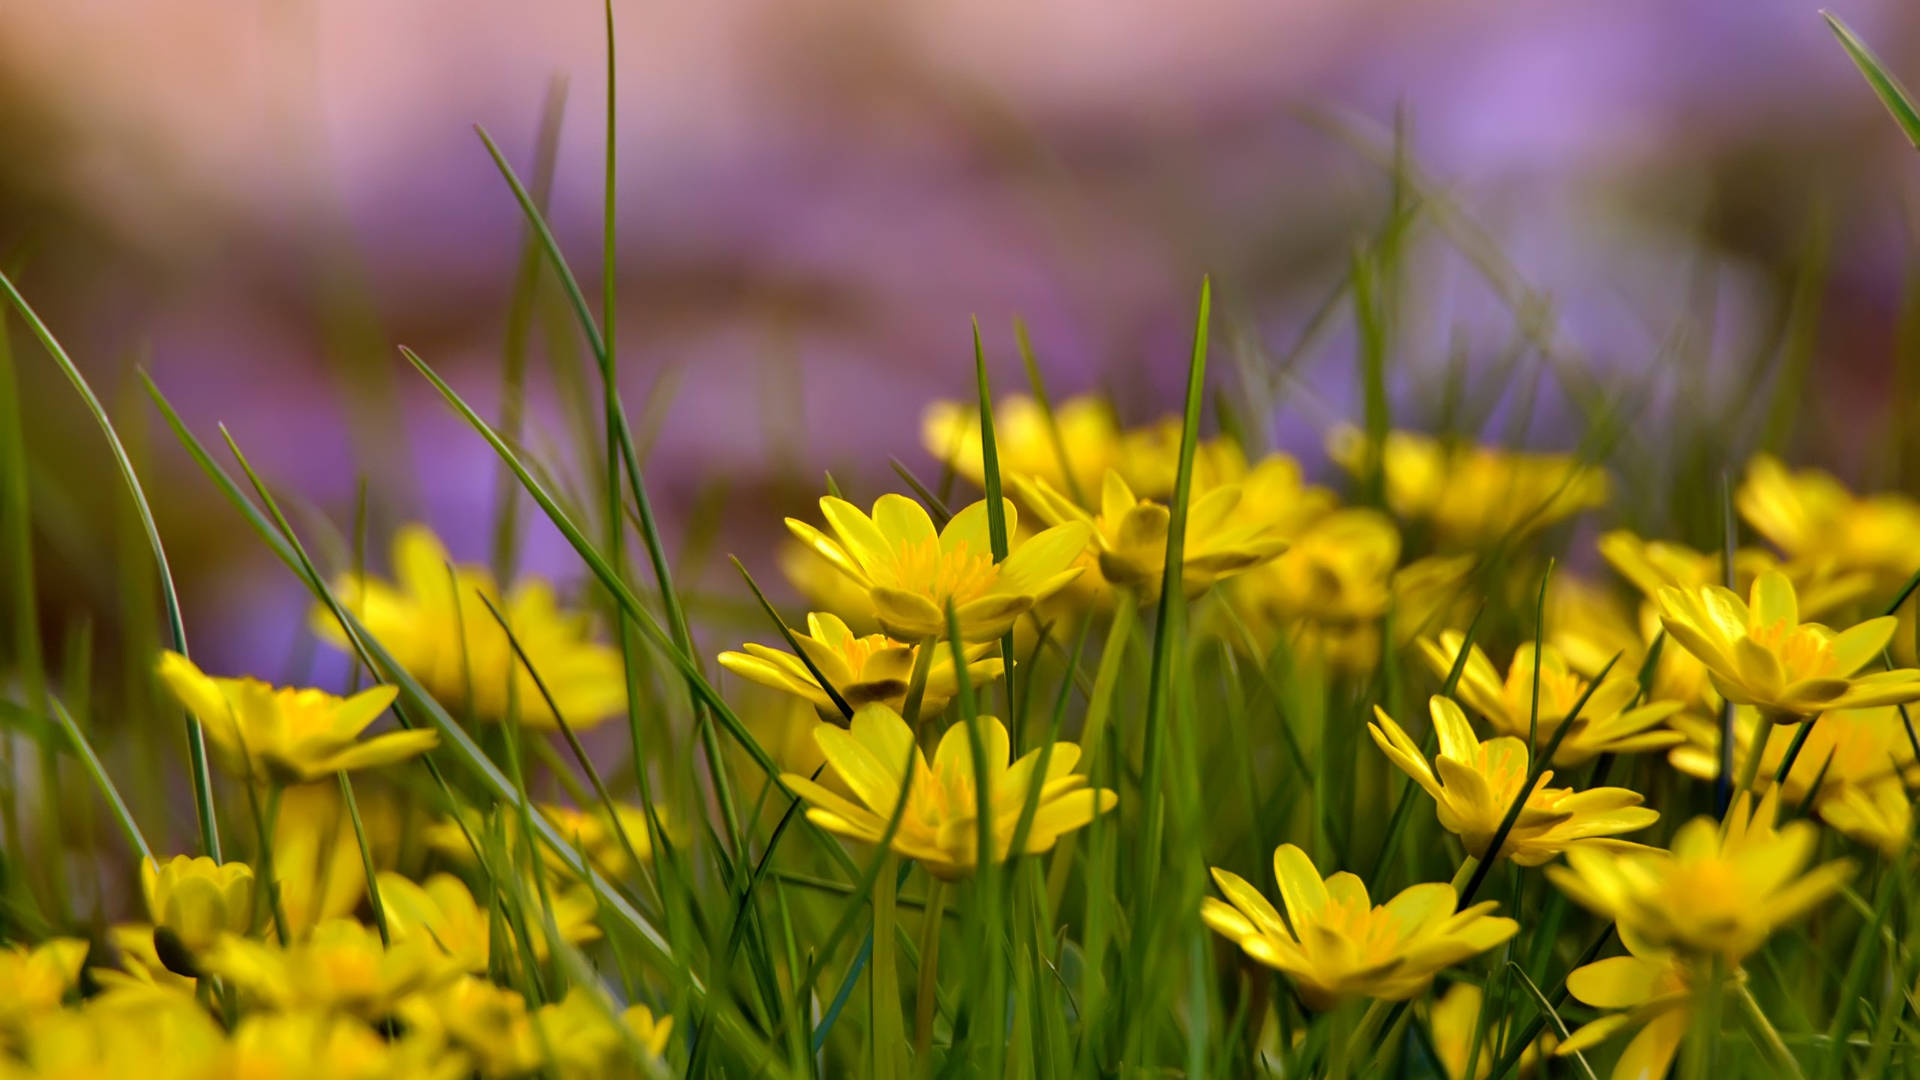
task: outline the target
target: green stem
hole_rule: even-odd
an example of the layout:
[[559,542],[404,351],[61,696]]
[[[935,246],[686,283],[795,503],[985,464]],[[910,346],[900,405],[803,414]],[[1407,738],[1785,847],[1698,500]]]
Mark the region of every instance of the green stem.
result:
[[[1113,693],[1138,613],[1139,599],[1130,588],[1116,587],[1114,591],[1115,611],[1101,654],[1081,735],[1081,759],[1090,775],[1099,770],[1104,760],[1101,756],[1102,742],[1111,711]],[[1049,870],[1047,885],[1049,902],[1052,909],[1058,911],[1073,861],[1076,834],[1069,834],[1059,839]]]
[[250,809],[254,817],[260,848],[256,878],[256,888],[264,891],[279,943],[284,947],[291,941],[288,921],[284,910],[272,854],[272,841],[284,787],[276,782],[270,782],[266,809],[262,810],[252,782],[246,784]]
[[903,703],[902,719],[919,734],[922,708],[926,686],[938,639],[931,636],[919,642],[916,650],[907,693]]
[[[1731,794],[1732,800],[1737,800],[1740,794],[1752,791],[1766,748],[1776,723],[1774,716],[1766,710],[1761,710],[1751,745],[1741,768],[1737,783]],[[1730,800],[1729,809],[1734,804]]]
[[893,1080],[903,1075],[901,1055],[905,1045],[895,938],[896,896],[898,878],[897,857],[888,853],[875,879],[872,894],[873,913],[872,922],[873,946],[870,965],[870,1002],[873,1075],[877,1080]]
[[1473,876],[1480,863],[1479,857],[1468,854],[1463,860],[1450,883],[1457,896],[1461,890]]
[[1780,1075],[1797,1080],[1804,1080],[1804,1073],[1779,1033],[1770,1022],[1744,982],[1736,980],[1734,984],[1734,993],[1754,1033],[1767,1048],[1781,1068]]
[[1367,1061],[1366,1054],[1368,1045],[1393,1005],[1387,1001],[1380,999],[1373,999],[1363,1014],[1346,1050],[1341,1056],[1344,1061]]
[[934,876],[931,882],[922,919],[922,929],[919,947],[920,960],[919,979],[916,997],[915,1056],[925,1072],[931,1071],[930,1051],[934,1016],[936,1011],[938,986],[938,967],[941,932],[946,900],[946,882]]

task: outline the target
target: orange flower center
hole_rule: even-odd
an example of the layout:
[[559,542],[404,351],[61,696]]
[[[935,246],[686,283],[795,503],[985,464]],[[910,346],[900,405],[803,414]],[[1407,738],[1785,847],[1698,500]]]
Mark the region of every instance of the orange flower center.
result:
[[1818,677],[1835,673],[1836,664],[1826,638],[1809,624],[1793,624],[1782,618],[1767,624],[1750,627],[1748,637],[1774,655],[1790,680]]
[[997,581],[999,568],[989,552],[970,552],[966,541],[957,542],[952,550],[942,550],[938,538],[929,538],[896,547],[891,583],[896,587],[925,596],[943,607],[949,600],[957,607],[986,594]]

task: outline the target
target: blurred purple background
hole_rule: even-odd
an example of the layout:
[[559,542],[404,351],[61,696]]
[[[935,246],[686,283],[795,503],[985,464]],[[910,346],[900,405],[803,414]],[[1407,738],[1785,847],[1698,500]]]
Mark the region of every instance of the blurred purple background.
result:
[[[1914,158],[1817,16],[1803,0],[1299,1],[1085,2],[632,4],[619,1],[619,365],[636,415],[657,379],[674,388],[648,477],[676,533],[699,499],[726,500],[718,544],[771,580],[779,511],[804,513],[824,468],[865,498],[891,484],[888,455],[930,474],[917,434],[921,407],[970,388],[969,316],[979,316],[1000,386],[1020,385],[1010,320],[1027,319],[1055,394],[1104,389],[1132,422],[1174,409],[1199,276],[1212,272],[1220,295],[1218,372],[1285,352],[1388,207],[1387,173],[1326,130],[1328,109],[1361,116],[1377,135],[1399,121],[1421,166],[1496,239],[1589,363],[1622,376],[1767,349],[1812,236],[1830,237],[1810,430],[1843,433],[1885,396],[1913,234]],[[131,376],[142,363],[207,441],[222,421],[274,484],[346,529],[360,473],[372,488],[377,538],[409,516],[431,520],[461,559],[484,559],[496,483],[493,456],[391,349],[411,344],[486,411],[497,408],[506,313],[523,233],[519,212],[471,128],[482,123],[526,175],[544,101],[558,77],[568,89],[551,216],[578,274],[597,298],[604,102],[602,12],[596,5],[423,0],[241,5],[194,0],[0,6],[0,253],[125,424],[153,448],[147,473],[208,667],[276,675],[293,649],[301,592],[176,449]],[[124,500],[96,432],[36,347],[15,335],[27,396],[48,619],[116,613],[111,517]],[[1513,315],[1430,228],[1420,235],[1395,364],[1431,373],[1455,350],[1489,359],[1513,341]],[[1251,395],[1271,438],[1313,459],[1326,425],[1351,413],[1352,332],[1338,329],[1289,380]],[[1849,0],[1838,10],[1898,71],[1920,72],[1920,7],[1907,0]],[[536,448],[575,446],[539,376],[532,394]],[[570,572],[555,536],[530,526],[528,566]],[[1836,437],[1823,456],[1860,477],[1864,450]],[[738,592],[722,558],[697,570],[708,589]],[[1555,442],[1552,403],[1529,437]]]

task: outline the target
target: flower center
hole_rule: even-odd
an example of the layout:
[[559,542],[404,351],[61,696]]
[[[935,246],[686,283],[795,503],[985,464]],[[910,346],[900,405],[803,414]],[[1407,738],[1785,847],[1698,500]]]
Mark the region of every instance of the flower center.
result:
[[895,549],[896,558],[892,570],[893,586],[923,595],[943,606],[950,601],[957,607],[977,598],[990,590],[997,580],[999,568],[989,552],[972,553],[964,540],[956,543],[952,550],[943,550],[937,538],[905,544]]
[[1832,673],[1835,663],[1826,637],[1810,624],[1790,624],[1787,620],[1780,619],[1762,626],[1751,628],[1748,636],[1777,657],[1790,680],[1818,677]]

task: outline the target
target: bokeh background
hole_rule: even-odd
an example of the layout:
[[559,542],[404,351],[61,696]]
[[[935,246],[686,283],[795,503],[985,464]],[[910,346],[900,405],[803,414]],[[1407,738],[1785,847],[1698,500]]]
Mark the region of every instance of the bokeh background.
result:
[[[1305,333],[1418,170],[1427,207],[1410,230],[1392,369],[1398,416],[1418,417],[1439,372],[1459,363],[1494,397],[1525,384],[1531,421],[1499,420],[1501,438],[1564,447],[1568,404],[1537,348],[1648,391],[1633,440],[1658,440],[1722,403],[1765,394],[1757,377],[1790,359],[1808,373],[1792,454],[1864,484],[1912,481],[1911,455],[1862,433],[1902,421],[1898,379],[1916,233],[1915,161],[1807,0],[1198,0],[1178,5],[1127,0],[617,3],[619,367],[649,452],[649,480],[693,588],[737,597],[728,551],[771,581],[780,512],[805,513],[826,469],[857,495],[890,486],[889,455],[926,474],[918,417],[929,400],[968,393],[974,315],[1000,387],[1022,385],[1011,321],[1025,319],[1054,393],[1106,392],[1131,422],[1174,411],[1200,275],[1215,275],[1217,370],[1264,439],[1320,469],[1327,426],[1355,413],[1354,334],[1345,314]],[[605,95],[602,10],[592,2],[75,0],[0,6],[0,257],[90,376],[140,455],[204,665],[274,676],[301,665],[302,594],[176,448],[133,374],[144,366],[207,440],[222,421],[310,527],[347,531],[364,477],[376,545],[401,520],[429,520],[462,560],[483,560],[499,483],[494,458],[395,353],[412,345],[485,409],[496,410],[523,220],[472,128],[481,123],[529,175],[543,115],[561,115],[551,199],[554,226],[583,281],[599,278]],[[104,655],[145,588],[119,482],[80,403],[17,325],[47,640],[90,624]],[[1920,7],[1909,0],[1839,0],[1839,11],[1897,71],[1920,72]],[[532,333],[531,444],[561,469],[577,442],[546,371],[548,355],[580,346],[544,323]],[[574,577],[554,535],[530,521],[526,565]],[[1460,220],[1498,251],[1499,274],[1461,253]]]

